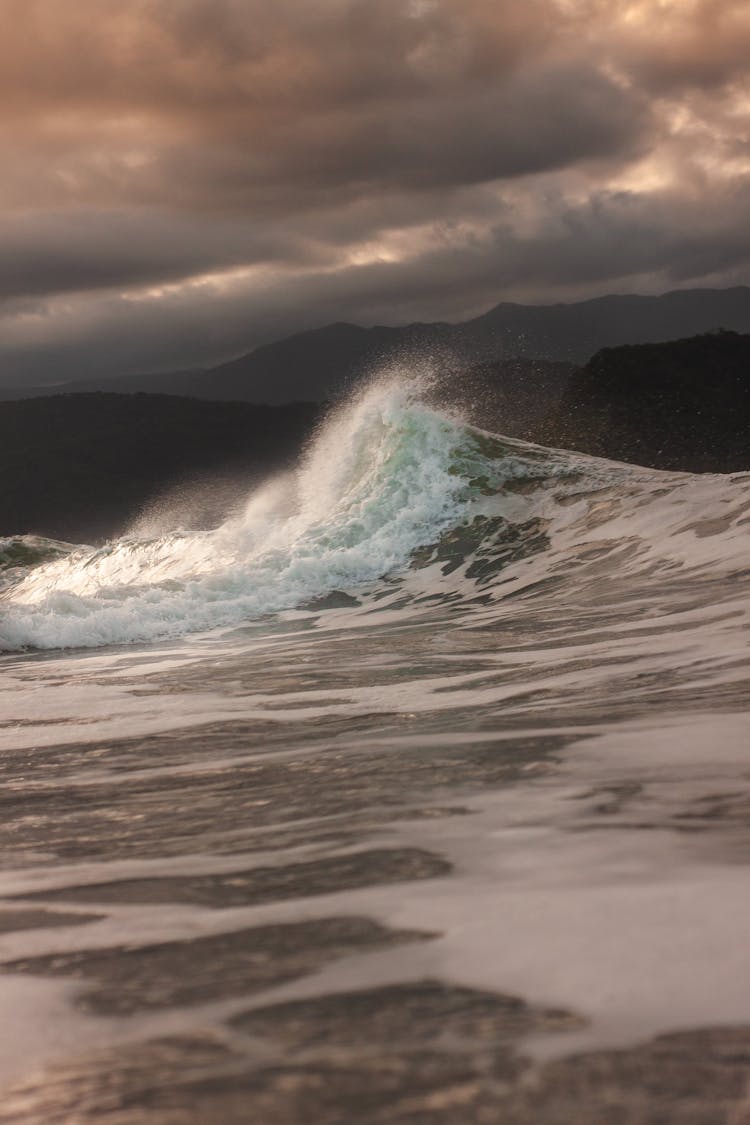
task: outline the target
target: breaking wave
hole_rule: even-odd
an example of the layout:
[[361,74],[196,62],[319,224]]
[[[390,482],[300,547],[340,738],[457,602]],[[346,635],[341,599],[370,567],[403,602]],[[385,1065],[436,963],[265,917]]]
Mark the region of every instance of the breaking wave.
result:
[[[267,614],[309,605],[339,590],[383,601],[395,583],[413,604],[430,597],[475,598],[480,586],[486,603],[533,586],[545,575],[604,573],[676,580],[703,568],[738,567],[746,556],[750,503],[750,476],[720,477],[662,473],[621,465],[486,434],[424,403],[417,388],[390,383],[373,386],[331,417],[321,429],[295,474],[273,480],[250,496],[244,511],[210,532],[175,532],[157,537],[125,536],[96,550],[28,536],[0,540],[0,649],[87,647],[158,639],[235,624]],[[391,585],[385,589],[372,586],[387,575]]]

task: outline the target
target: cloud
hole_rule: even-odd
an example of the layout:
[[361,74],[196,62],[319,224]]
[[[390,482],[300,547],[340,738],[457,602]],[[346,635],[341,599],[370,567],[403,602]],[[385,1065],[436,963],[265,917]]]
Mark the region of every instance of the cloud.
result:
[[642,1],[625,6],[624,16],[617,23],[619,33],[618,54],[622,63],[640,83],[646,82],[653,93],[669,95],[690,90],[716,90],[739,81],[746,84],[750,43],[750,11],[744,0],[675,0],[659,5],[655,13],[653,4]]
[[321,264],[327,257],[322,247],[316,248],[300,237],[294,238],[280,227],[268,228],[260,224],[229,222],[217,218],[197,225],[191,216],[151,211],[109,212],[76,210],[71,212],[29,213],[0,218],[0,298],[164,285],[195,274],[268,263]]
[[[305,5],[285,0],[273,5],[222,0],[136,1],[101,19],[101,0],[58,6],[51,0],[7,0],[15,12],[16,44],[11,34],[0,48],[0,100],[4,125],[14,141],[5,193],[49,204],[62,198],[79,203],[221,208],[277,214],[323,204],[334,194],[345,201],[368,191],[485,182],[631,149],[648,112],[641,96],[600,73],[595,59],[573,58],[556,37],[553,5],[537,0],[523,6],[449,0],[416,9],[397,0],[328,0]],[[40,154],[50,158],[46,175],[40,175]]]
[[3,377],[36,378],[49,369],[121,370],[210,361],[324,319],[394,320],[464,316],[504,298],[563,299],[599,291],[750,279],[746,231],[750,226],[750,96],[746,84],[750,21],[746,4],[732,0],[526,0],[274,0],[134,0],[122,6],[108,0],[4,0],[5,32],[0,45],[0,287]]

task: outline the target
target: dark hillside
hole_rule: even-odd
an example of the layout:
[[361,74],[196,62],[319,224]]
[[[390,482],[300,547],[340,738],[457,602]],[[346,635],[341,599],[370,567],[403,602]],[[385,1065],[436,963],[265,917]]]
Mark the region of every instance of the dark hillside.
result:
[[720,327],[750,333],[750,287],[725,289],[681,290],[657,296],[613,295],[570,304],[525,305],[504,302],[479,317],[458,324],[436,323],[367,327],[340,322],[290,336],[257,348],[248,354],[209,369],[116,376],[104,369],[99,377],[89,377],[60,387],[15,385],[12,371],[0,372],[0,399],[15,399],[47,394],[97,392],[174,394],[219,401],[243,401],[278,404],[299,401],[323,401],[392,360],[405,369],[425,360],[441,371],[521,358],[579,364],[588,361],[599,349],[639,342],[671,340],[691,333],[712,331]]
[[603,349],[570,379],[556,418],[541,434],[549,444],[663,469],[726,472],[750,469],[750,335],[721,331],[667,343],[636,345]]
[[[269,408],[243,403],[213,403],[184,398],[149,395],[88,394],[56,396],[0,404],[0,535],[35,533],[77,542],[97,541],[122,531],[139,513],[145,503],[165,490],[195,479],[212,478],[215,501],[223,505],[254,482],[293,461],[323,410],[318,404],[301,403]],[[203,512],[203,521],[211,522],[211,511]]]

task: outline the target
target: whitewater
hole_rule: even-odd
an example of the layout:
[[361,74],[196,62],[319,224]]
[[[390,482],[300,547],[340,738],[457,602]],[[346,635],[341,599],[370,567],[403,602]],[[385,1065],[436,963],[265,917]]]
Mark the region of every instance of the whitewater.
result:
[[745,1121],[750,1041],[750,733],[749,702],[750,475],[667,473],[537,446],[470,426],[424,383],[390,376],[338,407],[314,436],[296,468],[255,490],[209,531],[165,527],[155,507],[119,539],[94,548],[8,533],[0,541],[0,848],[0,994],[9,1017],[0,1031],[0,1122],[224,1123],[245,1122],[601,1122],[615,1112],[628,1122]]

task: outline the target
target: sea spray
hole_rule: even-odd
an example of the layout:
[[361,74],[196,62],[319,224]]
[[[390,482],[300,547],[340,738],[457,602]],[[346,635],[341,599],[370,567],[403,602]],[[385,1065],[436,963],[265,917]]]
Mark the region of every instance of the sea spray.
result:
[[412,552],[458,518],[466,504],[466,485],[456,470],[457,451],[466,437],[460,424],[418,402],[419,385],[389,381],[376,384],[337,411],[321,429],[293,477],[269,482],[250,497],[244,511],[211,532],[175,533],[147,540],[126,536],[97,549],[81,548],[68,557],[34,568],[5,594],[0,619],[0,648],[89,646],[152,639],[238,622],[257,615],[292,607],[335,588],[368,582],[407,562]]

